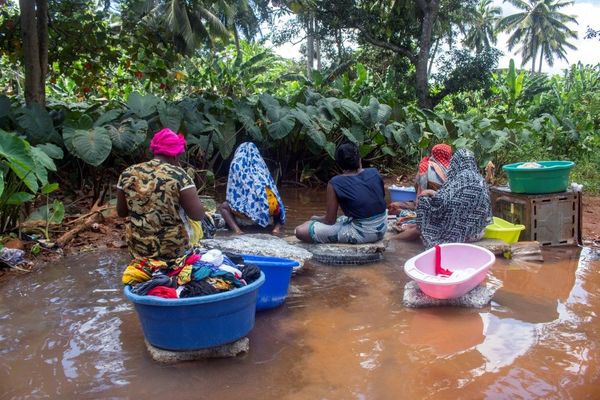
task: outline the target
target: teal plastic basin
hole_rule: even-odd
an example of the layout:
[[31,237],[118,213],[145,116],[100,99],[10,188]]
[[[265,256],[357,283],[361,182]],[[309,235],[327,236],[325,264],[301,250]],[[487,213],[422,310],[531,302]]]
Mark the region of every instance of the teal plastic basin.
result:
[[541,161],[536,162],[544,167],[542,168],[518,168],[523,162],[505,165],[504,164],[503,169],[507,174],[510,188],[513,193],[538,194],[562,192],[566,191],[569,181],[570,172],[575,164],[570,161]]

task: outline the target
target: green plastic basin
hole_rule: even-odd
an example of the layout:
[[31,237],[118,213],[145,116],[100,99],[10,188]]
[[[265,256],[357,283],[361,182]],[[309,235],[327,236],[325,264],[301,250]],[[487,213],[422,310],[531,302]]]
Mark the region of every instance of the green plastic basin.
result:
[[570,161],[540,161],[536,162],[544,167],[542,168],[518,168],[523,162],[505,165],[504,164],[503,169],[507,174],[510,188],[513,193],[538,194],[562,192],[566,191],[569,181],[569,175],[572,168],[575,164]]

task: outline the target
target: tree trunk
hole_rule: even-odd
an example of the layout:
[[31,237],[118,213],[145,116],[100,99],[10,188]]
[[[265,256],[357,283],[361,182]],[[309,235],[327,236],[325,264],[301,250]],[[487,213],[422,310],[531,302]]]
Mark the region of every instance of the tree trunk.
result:
[[235,65],[238,66],[242,64],[243,59],[243,55],[241,49],[239,37],[239,34],[234,24],[233,29],[234,38],[234,42],[236,49],[236,54]]
[[430,52],[432,35],[434,25],[439,9],[439,0],[434,0],[428,1],[422,0],[417,2],[423,13],[421,25],[421,32],[419,42],[419,51],[416,62],[416,89],[419,107],[424,108],[431,108],[432,103],[429,95],[428,78],[428,64]]
[[542,48],[540,50],[540,56],[538,69],[538,73],[540,73],[542,72],[543,56],[544,51],[542,46]]
[[21,12],[21,26],[24,58],[25,74],[25,100],[28,105],[34,103],[45,105],[45,81],[48,69],[48,7],[47,0],[19,0],[19,4]]
[[307,49],[306,47],[307,55],[307,75],[308,79],[312,79],[312,74],[314,62],[314,34],[313,25],[314,19],[311,12],[308,17],[307,24]]
[[[320,35],[316,34],[315,43],[316,64],[316,68],[320,73],[321,69],[321,44]],[[318,28],[318,23],[315,18],[315,24],[314,29],[315,27],[315,33],[318,31],[317,26]]]
[[532,49],[533,53],[532,57],[532,63],[531,72],[534,73],[535,73],[535,65],[537,54],[537,45],[535,42],[535,38],[532,39],[533,43]]

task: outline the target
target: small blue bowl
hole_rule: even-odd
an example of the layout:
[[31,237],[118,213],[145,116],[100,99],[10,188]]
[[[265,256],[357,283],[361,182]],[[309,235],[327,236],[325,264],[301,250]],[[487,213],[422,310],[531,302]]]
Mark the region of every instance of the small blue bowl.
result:
[[162,349],[176,351],[187,351],[213,347],[233,342],[245,336],[254,326],[258,290],[265,282],[265,276],[262,272],[260,278],[246,286],[222,293],[211,295],[178,299],[167,299],[154,296],[140,296],[131,292],[130,286],[125,286],[124,293],[127,298],[133,302],[145,336],[148,342],[154,346]]
[[408,190],[397,188],[393,188],[389,187],[388,189],[390,194],[390,198],[392,202],[407,201],[416,201],[416,192],[411,188],[413,190]]
[[257,311],[275,308],[283,304],[287,296],[293,268],[299,266],[298,262],[293,260],[281,258],[270,257],[250,255],[242,255],[245,263],[257,265],[265,275],[266,280],[264,285],[259,288],[256,309]]

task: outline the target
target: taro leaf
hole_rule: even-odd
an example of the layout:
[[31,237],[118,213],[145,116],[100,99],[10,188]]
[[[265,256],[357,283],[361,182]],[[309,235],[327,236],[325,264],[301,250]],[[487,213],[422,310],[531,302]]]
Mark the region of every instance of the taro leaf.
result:
[[362,116],[362,107],[358,104],[348,99],[341,99],[340,102],[340,109],[344,115],[351,120],[356,123],[363,123]]
[[387,155],[390,156],[394,157],[398,155],[397,154],[393,149],[388,146],[383,146],[382,148],[382,152]]
[[94,124],[94,126],[103,126],[117,119],[122,114],[122,110],[118,109],[115,109],[108,111],[99,117]]
[[281,118],[270,124],[269,124],[267,128],[270,136],[274,139],[283,139],[291,132],[295,125],[296,119],[289,113],[289,109],[285,108],[282,109]]
[[322,148],[327,145],[327,139],[324,133],[320,130],[314,128],[310,128],[307,132],[308,135],[315,144]]
[[16,136],[0,130],[0,159],[5,158],[9,167],[34,194],[38,189],[37,179],[33,170],[35,167],[35,162],[32,157],[29,144],[24,140]]
[[57,183],[49,183],[42,187],[41,189],[41,193],[45,195],[47,195],[59,189],[59,184]]
[[[271,120],[278,120],[277,116],[281,107],[279,103],[275,98],[270,95],[266,94],[260,94],[259,100],[261,104],[267,113],[267,117]],[[274,118],[274,113],[276,113]]]
[[59,147],[53,144],[47,143],[45,144],[37,145],[36,147],[43,151],[46,155],[53,159],[63,159],[64,155],[63,150]]
[[78,119],[76,127],[79,129],[81,129],[85,130],[90,129],[94,127],[94,123],[92,119],[89,115],[85,114]]
[[262,134],[259,127],[255,124],[255,117],[253,109],[248,105],[242,102],[236,102],[236,106],[235,106],[237,113],[236,115],[238,120],[243,126],[246,131],[251,135],[252,139],[258,141],[262,141]]
[[377,117],[377,122],[383,124],[390,118],[392,112],[392,108],[388,105],[384,104],[379,104],[379,107]]
[[72,144],[75,150],[75,155],[87,163],[96,167],[102,164],[110,154],[112,147],[112,142],[108,131],[102,127],[94,127],[93,129],[85,130],[74,130],[72,138]]
[[59,224],[63,221],[65,213],[64,205],[60,200],[55,200],[52,204],[43,205],[32,212],[32,214],[28,217],[28,221],[44,221],[50,224]]
[[127,152],[135,150],[139,145],[143,143],[146,137],[148,126],[147,122],[144,120],[136,120],[129,118],[122,121],[118,127],[111,125],[107,125],[106,127],[113,145],[116,150],[123,152]]
[[441,124],[435,121],[430,120],[429,122],[428,120],[428,126],[431,132],[439,139],[446,139],[448,136],[448,132],[444,125]]
[[467,138],[463,137],[460,137],[453,142],[453,146],[457,148],[462,148],[467,147],[468,142]]
[[48,170],[56,171],[56,167],[52,159],[44,152],[40,149],[32,146],[31,150],[31,154],[34,161],[35,166],[34,171],[35,175],[39,181],[42,185],[46,185],[48,182]]
[[235,124],[232,119],[228,119],[220,128],[220,134],[217,138],[217,143],[218,149],[223,159],[227,159],[231,154],[235,146],[236,142],[236,133]]
[[76,155],[76,151],[73,145],[73,137],[76,131],[76,128],[65,126],[63,129],[63,142],[69,153],[73,155]]
[[376,148],[378,146],[376,146],[372,144],[364,144],[359,146],[359,154],[361,158],[364,158]]
[[348,129],[346,129],[342,128],[342,131],[347,138],[354,143],[358,145],[362,144],[364,141],[364,128],[358,125],[354,124]]
[[332,159],[335,159],[335,152],[336,148],[335,144],[331,142],[327,142],[324,147],[328,154]]
[[168,128],[176,132],[178,132],[181,126],[183,115],[180,109],[176,105],[172,104],[167,104],[163,102],[158,107],[159,117],[162,124],[165,128]]
[[151,95],[147,95],[143,96],[136,92],[132,92],[129,96],[127,103],[127,105],[131,111],[141,118],[145,118],[156,112],[160,99],[156,97]]
[[19,124],[25,132],[29,142],[33,144],[50,142],[51,141],[55,142],[59,139],[57,133],[54,128],[53,121],[46,109],[37,103],[34,103],[26,107],[24,107],[20,110],[20,114],[17,119]]
[[24,192],[16,192],[11,195],[7,200],[7,204],[12,205],[21,205],[34,199],[35,196],[33,194]]
[[375,97],[371,97],[369,101],[368,112],[370,125],[375,125],[378,121],[378,116],[380,105],[378,101]]
[[337,113],[336,109],[337,107],[338,109],[340,100],[336,98],[331,97],[329,98],[325,98],[319,101],[319,106],[324,107],[334,121],[339,121],[341,116]]
[[410,122],[406,124],[405,129],[405,133],[413,144],[419,143],[422,135],[422,132],[420,124],[415,122]]
[[56,171],[56,166],[54,162],[51,157],[46,154],[42,149],[36,146],[37,147],[31,147],[31,153],[36,163],[42,166],[46,169],[52,171]]

